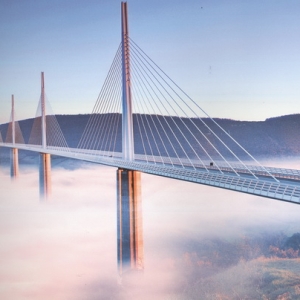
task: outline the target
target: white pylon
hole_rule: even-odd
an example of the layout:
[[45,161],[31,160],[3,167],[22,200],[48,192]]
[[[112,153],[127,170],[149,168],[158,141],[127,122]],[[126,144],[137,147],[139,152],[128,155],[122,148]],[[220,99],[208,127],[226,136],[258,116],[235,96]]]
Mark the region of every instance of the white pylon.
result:
[[131,98],[131,93],[130,70],[130,62],[129,43],[128,39],[129,35],[128,30],[128,25],[127,2],[121,2],[122,31],[122,84],[123,88],[122,89],[122,147],[123,159],[132,161],[134,158],[134,150],[133,127],[132,105]]
[[44,72],[41,72],[41,123],[42,141],[42,147],[44,150],[47,146],[46,127],[46,111],[45,96],[44,77]]

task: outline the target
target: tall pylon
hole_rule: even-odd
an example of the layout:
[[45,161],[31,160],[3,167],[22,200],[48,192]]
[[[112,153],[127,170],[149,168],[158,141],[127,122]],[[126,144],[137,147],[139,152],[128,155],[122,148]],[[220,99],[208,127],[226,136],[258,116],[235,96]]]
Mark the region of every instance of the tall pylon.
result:
[[[40,155],[39,179],[40,195],[41,199],[47,199],[47,198],[51,193],[51,155],[48,153],[41,152]],[[45,93],[44,76],[44,72],[41,72],[41,122],[42,144],[42,149],[46,151],[47,145],[47,137],[46,132],[47,134],[46,125],[46,112]]]
[[42,142],[42,148],[45,149],[46,149],[47,145],[46,124],[46,112],[45,93],[44,76],[44,72],[41,72],[41,124]]
[[15,114],[14,99],[14,95],[12,95],[11,104],[12,108],[11,113],[12,131],[12,144],[15,145]]
[[18,149],[14,147],[16,142],[16,137],[15,116],[14,97],[14,95],[12,95],[11,103],[12,107],[11,116],[11,126],[12,130],[11,135],[12,133],[12,143],[13,147],[11,150],[11,178],[13,179],[17,177],[18,177],[19,171],[18,153]]
[[[117,172],[117,233],[118,263],[120,277],[126,274],[136,273],[136,271],[143,271],[144,267],[144,253],[143,240],[142,217],[141,184],[141,172],[119,168]],[[122,73],[123,77],[122,118],[122,145],[123,159],[130,161],[134,159],[133,123],[132,112],[131,94],[130,73],[129,47],[128,42],[128,26],[127,3],[121,2],[122,18]]]
[[122,147],[123,159],[131,161],[134,157],[134,149],[133,126],[132,108],[131,93],[130,63],[129,35],[128,24],[127,2],[121,2],[121,9],[122,31]]

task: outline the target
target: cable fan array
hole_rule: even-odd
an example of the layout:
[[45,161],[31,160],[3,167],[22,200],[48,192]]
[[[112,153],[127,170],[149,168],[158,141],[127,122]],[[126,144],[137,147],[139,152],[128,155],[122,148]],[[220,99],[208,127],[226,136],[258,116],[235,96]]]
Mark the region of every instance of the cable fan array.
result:
[[[134,153],[135,160],[147,163],[178,167],[189,169],[199,169],[208,171],[212,169],[222,172],[229,170],[237,175],[242,170],[256,177],[251,170],[257,165],[276,180],[268,171],[264,168],[227,132],[194,101],[171,79],[153,61],[133,40],[128,38],[130,49],[130,68],[131,94],[133,115]],[[79,151],[89,154],[100,155],[119,158],[122,154],[121,105],[122,101],[122,49],[120,44],[103,86],[98,97],[92,113],[78,145]],[[251,162],[252,167],[247,167],[243,161]]]
[[[20,128],[19,123],[18,121],[14,121],[15,131],[15,143],[18,144],[25,144],[22,132]],[[8,143],[13,143],[13,130],[12,115],[11,115],[9,124],[8,125],[5,142]]]
[[[130,84],[133,116],[134,156],[135,161],[163,166],[205,171],[234,172],[238,177],[240,173],[247,173],[257,178],[252,171],[257,167],[277,181],[272,175],[227,132],[176,84],[132,39],[128,38],[130,53]],[[120,44],[109,71],[78,145],[76,152],[99,156],[122,158],[122,48]],[[55,150],[70,151],[66,140],[62,132],[56,117],[52,112],[50,105],[46,100],[47,111],[46,122],[46,139],[47,147]],[[28,142],[28,144],[42,146],[42,136],[41,97],[39,103]],[[25,143],[19,124],[15,121],[15,143]],[[13,143],[12,128],[12,121],[9,122],[5,143]],[[3,137],[0,132],[0,143]],[[243,162],[247,160],[247,165]]]
[[90,153],[97,155],[102,155],[116,157],[120,157],[122,150],[122,135],[121,108],[122,86],[122,49],[120,44],[109,71],[92,112],[78,145],[78,149],[84,149],[83,152]]
[[211,135],[218,137],[211,128],[198,116],[200,115],[195,108],[191,108],[187,101],[186,96],[178,87],[132,40],[130,40],[131,50],[131,69],[134,112],[136,115],[136,120],[138,132],[134,137],[138,137],[137,144],[143,147],[138,147],[136,154],[144,154],[144,158],[148,161],[180,165],[185,168],[187,165],[195,167],[193,162],[195,160],[205,168],[208,161],[215,163],[218,159],[226,160],[220,149],[223,140],[218,140],[220,144],[215,146],[215,141]]
[[[59,124],[55,115],[52,111],[50,104],[46,98],[46,106],[47,110],[46,119],[46,139],[47,147],[53,149],[65,151],[70,151],[66,140],[63,134]],[[42,145],[42,131],[41,102],[41,98],[40,98],[36,114],[29,137],[28,144],[35,145]]]

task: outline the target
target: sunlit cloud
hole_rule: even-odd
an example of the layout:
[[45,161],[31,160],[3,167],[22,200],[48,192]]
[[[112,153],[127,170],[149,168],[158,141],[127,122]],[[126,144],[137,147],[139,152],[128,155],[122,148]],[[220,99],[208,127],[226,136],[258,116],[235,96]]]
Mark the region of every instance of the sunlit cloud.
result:
[[162,299],[185,293],[184,287],[193,285],[209,269],[205,262],[197,255],[197,247],[210,238],[218,238],[224,240],[233,240],[249,235],[281,231],[290,234],[300,231],[299,224],[300,207],[296,205],[185,182],[142,174],[142,187],[145,270],[138,280],[127,278],[121,285],[117,267],[116,193],[116,169],[98,165],[86,164],[81,168],[65,168],[73,162],[57,163],[52,170],[52,194],[48,201],[40,202],[38,186],[38,168],[21,166],[20,177],[15,181],[11,181],[6,165],[1,167],[0,178],[1,201],[0,206],[0,233],[1,239],[0,256],[2,260],[0,270],[0,294],[3,299],[88,299]]

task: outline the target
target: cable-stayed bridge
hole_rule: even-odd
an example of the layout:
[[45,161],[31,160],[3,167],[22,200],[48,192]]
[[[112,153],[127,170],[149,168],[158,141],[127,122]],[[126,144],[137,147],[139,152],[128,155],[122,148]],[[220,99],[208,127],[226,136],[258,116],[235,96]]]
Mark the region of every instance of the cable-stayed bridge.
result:
[[18,172],[18,150],[27,150],[41,153],[40,168],[40,187],[41,195],[48,196],[51,188],[51,155],[55,155],[117,167],[118,233],[118,257],[121,269],[125,267],[124,262],[129,262],[132,268],[141,269],[143,264],[140,203],[140,172],[192,182],[299,204],[300,200],[300,170],[266,167],[262,166],[247,150],[212,118],[171,79],[129,36],[128,27],[127,4],[122,2],[122,39],[93,110],[80,139],[75,143],[70,144],[48,102],[45,93],[44,72],[41,77],[41,96],[30,134],[26,138],[15,116],[14,99],[12,95],[12,109],[10,121],[0,127],[0,147],[11,147],[11,173],[14,178]]

